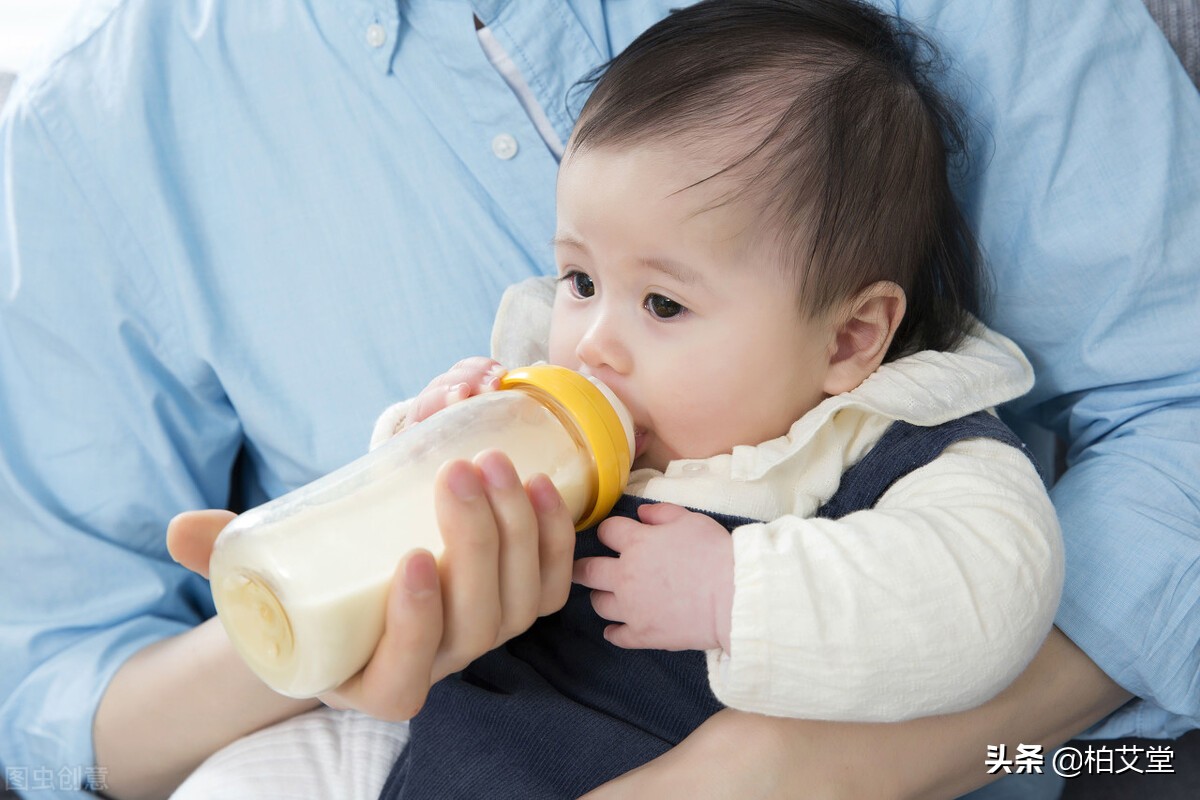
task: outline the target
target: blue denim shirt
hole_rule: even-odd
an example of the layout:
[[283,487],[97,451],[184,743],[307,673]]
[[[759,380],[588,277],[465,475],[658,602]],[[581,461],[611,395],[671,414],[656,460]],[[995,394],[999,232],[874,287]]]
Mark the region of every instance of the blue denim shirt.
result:
[[[164,525],[177,511],[226,504],[233,460],[244,454],[237,495],[252,504],[300,485],[362,453],[375,414],[463,356],[486,351],[492,312],[506,284],[551,270],[555,159],[478,45],[466,0],[262,0],[252,3],[103,1],[89,6],[58,45],[14,86],[0,129],[0,764],[30,769],[92,764],[91,718],[111,676],[133,652],[213,614],[206,583],[169,560]],[[1022,344],[1039,372],[1036,389],[1011,410],[1016,419],[1049,427],[1069,442],[1070,470],[1054,490],[1067,543],[1067,588],[1058,624],[1116,680],[1147,699],[1112,718],[1106,731],[1168,736],[1200,723],[1200,621],[1196,475],[1200,474],[1197,328],[1200,292],[1200,99],[1141,4],[903,0],[898,11],[931,31],[968,79],[957,82],[981,131],[973,147],[981,169],[960,190],[996,275],[991,325]],[[475,0],[473,8],[507,50],[563,141],[572,127],[566,91],[590,68],[606,60],[677,2]],[[516,153],[491,145],[503,134],[517,141]]]

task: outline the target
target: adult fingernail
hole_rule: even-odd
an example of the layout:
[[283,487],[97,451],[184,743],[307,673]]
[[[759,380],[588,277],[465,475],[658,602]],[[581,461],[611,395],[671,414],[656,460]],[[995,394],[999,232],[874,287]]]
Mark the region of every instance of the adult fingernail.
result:
[[475,470],[467,466],[459,464],[452,469],[447,477],[447,481],[451,490],[455,496],[462,500],[473,500],[482,495],[483,489]]
[[407,591],[415,597],[425,597],[436,591],[437,585],[436,565],[432,557],[426,557],[428,553],[411,553],[405,559],[403,567],[404,584]]
[[560,501],[560,497],[555,486],[545,474],[538,474],[529,481],[530,494],[536,510],[542,513],[550,513],[558,508]]

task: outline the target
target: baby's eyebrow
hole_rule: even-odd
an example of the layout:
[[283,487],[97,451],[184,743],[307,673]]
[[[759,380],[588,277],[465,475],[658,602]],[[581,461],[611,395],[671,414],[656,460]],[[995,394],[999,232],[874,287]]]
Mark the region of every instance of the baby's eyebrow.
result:
[[587,252],[588,248],[582,241],[569,234],[557,234],[551,239],[550,243],[552,247],[566,246],[573,247]]
[[[637,260],[640,265],[667,275],[680,283],[691,286],[704,285],[703,276],[697,271],[680,262],[671,259],[652,257],[642,257]],[[555,247],[563,246],[578,249],[585,253],[590,254],[588,247],[583,241],[570,234],[558,233],[551,240],[551,245]]]
[[664,273],[680,283],[691,286],[702,285],[704,281],[700,273],[679,262],[670,259],[652,258],[642,258],[638,261],[645,267]]

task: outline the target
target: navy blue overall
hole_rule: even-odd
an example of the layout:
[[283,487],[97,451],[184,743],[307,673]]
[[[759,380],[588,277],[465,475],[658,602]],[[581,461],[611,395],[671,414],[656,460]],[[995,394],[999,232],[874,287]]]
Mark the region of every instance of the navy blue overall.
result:
[[[607,643],[601,634],[608,623],[593,612],[588,589],[573,584],[566,606],[558,613],[538,620],[531,629],[433,686],[424,709],[411,722],[411,741],[394,766],[380,795],[387,800],[426,800],[450,798],[573,798],[666,752],[722,707],[709,688],[705,655],[699,651],[624,650]],[[861,461],[845,473],[836,493],[816,514],[832,520],[854,511],[870,508],[894,481],[935,459],[950,443],[969,438],[990,437],[1025,450],[1013,433],[993,416],[980,412],[939,426],[921,427],[895,422]],[[616,554],[598,542],[594,527],[578,535],[575,558]],[[624,495],[611,513],[635,518],[643,499]],[[729,530],[753,520],[709,513]]]

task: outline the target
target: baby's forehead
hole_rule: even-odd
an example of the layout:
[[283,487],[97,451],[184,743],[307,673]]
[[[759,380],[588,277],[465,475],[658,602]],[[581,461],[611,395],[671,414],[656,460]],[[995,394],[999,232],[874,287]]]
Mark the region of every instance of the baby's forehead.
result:
[[732,221],[740,221],[743,228],[755,227],[761,230],[769,193],[760,177],[763,166],[747,156],[747,147],[731,137],[691,138],[667,137],[618,145],[610,143],[600,147],[568,148],[563,160],[560,175],[560,191],[566,185],[573,201],[594,191],[597,181],[618,186],[620,194],[637,204],[652,203],[656,210],[664,210],[670,220],[682,225],[720,225],[727,228]]
[[558,200],[559,234],[554,241],[557,246],[582,242],[585,250],[592,230],[618,231],[624,243],[637,242],[649,251],[684,242],[693,254],[708,249],[718,254],[740,260],[750,257],[756,262],[782,260],[778,243],[786,222],[767,208],[767,193],[751,179],[754,167],[744,162],[745,147],[736,142],[709,140],[698,142],[671,137],[644,140],[637,143],[569,148],[562,163]]

